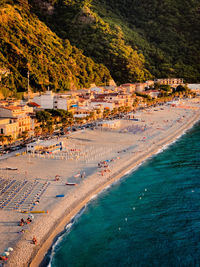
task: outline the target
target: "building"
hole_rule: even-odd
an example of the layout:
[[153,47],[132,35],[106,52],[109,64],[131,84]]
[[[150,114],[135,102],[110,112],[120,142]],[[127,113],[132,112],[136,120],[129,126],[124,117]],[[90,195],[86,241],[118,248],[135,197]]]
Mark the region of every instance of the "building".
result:
[[40,105],[36,104],[38,103],[33,102],[29,102],[27,105],[30,107],[32,107],[34,111],[40,110]]
[[54,97],[54,93],[51,91],[46,91],[45,93],[39,96],[35,96],[32,101],[33,102],[37,103],[42,109],[53,109]]
[[183,79],[184,78],[161,78],[163,79],[159,79],[155,80],[155,83],[157,83],[161,85],[166,85],[175,86],[179,85],[184,84]]
[[135,92],[136,88],[136,84],[126,83],[128,84],[124,84],[120,85],[120,87],[125,88],[127,93],[131,93]]
[[60,109],[67,110],[68,108],[67,98],[62,96],[56,95],[55,97],[54,95],[53,104],[53,108],[56,109]]
[[198,96],[200,96],[200,84],[187,84],[188,88],[194,91],[197,95]]
[[53,104],[53,109],[61,109],[69,111],[74,112],[77,107],[78,107],[79,101],[78,102],[79,98],[78,95],[72,95],[74,96],[67,94],[56,94],[54,95]]
[[146,83],[146,87],[149,88],[150,87],[154,87],[155,82],[153,80],[149,80],[144,83]]
[[136,83],[136,87],[135,91],[138,92],[144,92],[144,91],[147,86],[147,84],[145,83]]
[[40,109],[60,109],[67,110],[73,112],[78,105],[78,101],[79,97],[78,98],[78,93],[74,91],[71,91],[65,94],[55,94],[51,91],[47,91],[46,93],[39,96],[37,96],[33,98],[33,102],[37,104],[42,108]]
[[111,121],[103,121],[99,123],[98,124],[99,127],[103,128],[112,129],[116,129],[120,128],[121,122],[120,120],[113,120]]
[[40,153],[50,154],[61,151],[63,148],[63,142],[61,142],[57,140],[48,140],[44,141],[40,140],[26,145],[26,149],[28,153],[37,153],[42,154]]
[[7,136],[11,136],[14,140],[15,139],[18,137],[19,133],[19,126],[17,121],[15,120],[17,119],[5,118],[0,118],[0,134]]
[[103,88],[99,87],[91,87],[90,90],[91,93],[95,93],[98,94],[103,92]]
[[32,129],[32,120],[30,116],[29,117],[29,113],[33,112],[33,108],[26,106],[0,106],[0,118],[6,118],[16,122],[17,124],[18,122],[18,128],[16,128],[16,132],[15,134],[13,133],[12,135],[13,137],[19,135],[20,135],[25,131],[31,132],[29,131],[35,129]]
[[77,116],[79,115],[83,115],[82,116],[83,117],[87,117],[92,111],[91,109],[84,107],[79,107],[79,109],[78,107],[74,113],[74,117],[76,118],[81,117],[81,116]]
[[153,98],[157,98],[160,94],[160,91],[156,90],[147,90],[143,93],[147,95],[148,95]]
[[104,107],[104,109],[107,108],[111,110],[113,110],[115,107],[115,103],[110,101],[106,101],[95,99],[93,100],[91,100],[90,106],[92,107],[90,108],[96,109],[96,107],[100,105]]

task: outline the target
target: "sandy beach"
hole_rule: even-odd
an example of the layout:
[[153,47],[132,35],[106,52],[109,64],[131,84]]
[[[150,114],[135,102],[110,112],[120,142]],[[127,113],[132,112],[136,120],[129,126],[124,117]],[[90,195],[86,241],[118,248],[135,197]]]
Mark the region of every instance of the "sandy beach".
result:
[[[192,127],[200,118],[200,99],[192,99],[190,100],[185,100],[175,108],[170,105],[166,105],[147,109],[142,111],[138,111],[135,115],[136,120],[129,120],[123,119],[120,123],[120,128],[113,130],[97,128],[93,130],[89,129],[73,133],[67,138],[61,138],[66,146],[66,150],[57,154],[48,157],[44,155],[36,156],[26,154],[0,161],[0,167],[2,183],[5,183],[2,195],[0,198],[0,231],[1,235],[0,252],[4,252],[7,247],[11,247],[15,250],[10,253],[6,266],[38,266],[43,259],[45,254],[51,246],[54,239],[60,232],[64,230],[65,226],[92,197],[100,192],[109,185],[118,180],[145,160],[161,150],[166,145],[174,141],[188,129]],[[49,212],[42,214],[34,214],[34,220],[29,224],[22,227],[18,225],[21,218],[26,219],[28,215],[20,212],[22,210],[31,211],[39,211],[43,210]],[[35,235],[38,242],[35,246],[31,241]],[[7,198],[8,200],[6,205],[2,203],[2,198]],[[60,175],[58,181],[55,181],[56,175]],[[69,183],[77,184],[75,186],[65,185]],[[23,227],[25,233],[19,233]],[[65,197],[56,197],[57,195]]]

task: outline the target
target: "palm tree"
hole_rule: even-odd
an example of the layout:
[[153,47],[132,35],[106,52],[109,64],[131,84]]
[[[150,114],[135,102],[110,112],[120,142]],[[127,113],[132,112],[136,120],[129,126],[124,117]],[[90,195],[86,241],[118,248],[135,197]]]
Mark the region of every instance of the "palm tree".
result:
[[4,144],[6,140],[6,139],[5,135],[0,135],[0,141],[3,146]]
[[94,111],[91,111],[88,117],[89,117],[90,120],[94,120],[95,116],[95,115]]
[[37,138],[41,133],[41,128],[42,127],[36,126],[34,130],[34,133]]
[[21,136],[24,142],[28,137],[28,131],[23,131]]
[[99,109],[97,109],[96,112],[96,114],[99,114],[97,115],[101,114],[101,110]]
[[13,142],[13,138],[10,134],[9,136],[6,136],[6,138],[9,144],[11,144],[12,140]]
[[54,122],[50,121],[46,123],[47,131],[50,135],[52,134],[54,130],[53,127],[53,123]]
[[110,110],[108,109],[104,109],[103,116],[103,118],[107,118],[110,114]]
[[46,125],[44,124],[41,125],[42,133],[44,135],[46,135],[48,133],[48,129]]

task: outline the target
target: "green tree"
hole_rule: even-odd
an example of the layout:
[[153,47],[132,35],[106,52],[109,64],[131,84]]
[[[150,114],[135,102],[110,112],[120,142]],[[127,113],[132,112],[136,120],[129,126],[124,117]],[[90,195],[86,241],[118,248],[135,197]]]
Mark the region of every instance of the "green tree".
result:
[[39,126],[36,126],[34,129],[34,133],[37,138],[40,134],[41,134],[42,130]]
[[21,138],[25,141],[28,137],[28,131],[23,131],[21,135]]
[[9,136],[6,136],[6,138],[9,144],[11,144],[13,140],[13,138],[10,134]]
[[0,136],[0,141],[1,145],[5,145],[4,144],[6,141],[6,136],[2,134]]

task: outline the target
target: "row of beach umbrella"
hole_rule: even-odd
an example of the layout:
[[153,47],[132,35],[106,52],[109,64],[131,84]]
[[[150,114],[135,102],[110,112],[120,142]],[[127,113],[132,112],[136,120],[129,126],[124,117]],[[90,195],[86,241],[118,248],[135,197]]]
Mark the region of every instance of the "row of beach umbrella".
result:
[[11,251],[12,253],[13,249],[12,247],[9,247],[5,249],[5,251],[0,255],[2,256],[6,256],[7,258],[10,254]]

